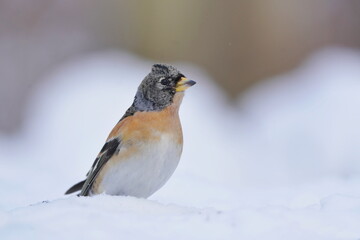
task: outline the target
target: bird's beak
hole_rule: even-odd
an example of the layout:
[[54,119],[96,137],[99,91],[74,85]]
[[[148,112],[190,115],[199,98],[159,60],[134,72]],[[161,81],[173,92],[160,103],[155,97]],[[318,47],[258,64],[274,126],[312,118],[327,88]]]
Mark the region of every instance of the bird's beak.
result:
[[188,80],[187,78],[183,77],[182,77],[178,83],[177,83],[175,88],[176,90],[176,92],[182,92],[184,91],[190,87],[196,84],[196,82],[192,80]]

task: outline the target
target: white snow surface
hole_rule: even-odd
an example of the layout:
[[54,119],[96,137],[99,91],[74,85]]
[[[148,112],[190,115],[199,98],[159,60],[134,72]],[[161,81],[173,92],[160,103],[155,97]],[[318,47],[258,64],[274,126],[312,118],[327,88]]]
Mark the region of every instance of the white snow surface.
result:
[[93,54],[70,62],[54,70],[42,86],[37,88],[28,104],[25,126],[14,136],[0,136],[0,161],[1,165],[0,186],[2,193],[0,200],[0,239],[228,239],[360,239],[360,52],[351,49],[329,48],[316,53],[295,70],[254,87],[234,105],[230,105],[222,92],[206,73],[191,65],[183,63],[174,63],[186,76],[197,81],[197,85],[187,91],[180,111],[185,139],[183,156],[177,169],[166,185],[148,199],[102,195],[91,197],[63,196],[68,187],[84,178],[98,152],[104,143],[108,133],[132,102],[137,86],[151,68],[151,62],[123,52],[109,52]]

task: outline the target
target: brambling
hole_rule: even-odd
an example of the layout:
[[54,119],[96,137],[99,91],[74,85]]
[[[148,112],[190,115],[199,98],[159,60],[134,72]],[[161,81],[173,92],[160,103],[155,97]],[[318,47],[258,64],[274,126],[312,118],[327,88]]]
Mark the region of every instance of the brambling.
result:
[[65,194],[69,194],[81,190],[78,196],[89,196],[104,193],[111,195],[123,195],[147,198],[164,185],[173,173],[179,162],[183,146],[183,138],[181,125],[179,117],[179,109],[186,89],[192,86],[197,82],[188,79],[174,67],[166,64],[154,64],[150,73],[144,79],[139,86],[133,102],[120,120],[111,131],[105,143],[86,176],[87,178],[71,187]]

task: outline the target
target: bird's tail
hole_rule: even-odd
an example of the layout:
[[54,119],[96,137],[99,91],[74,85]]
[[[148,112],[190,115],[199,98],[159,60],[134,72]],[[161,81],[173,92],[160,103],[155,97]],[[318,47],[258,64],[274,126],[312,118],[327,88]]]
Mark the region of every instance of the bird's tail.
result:
[[85,181],[86,180],[82,181],[76,184],[66,191],[65,194],[70,194],[75,192],[81,190],[85,182]]

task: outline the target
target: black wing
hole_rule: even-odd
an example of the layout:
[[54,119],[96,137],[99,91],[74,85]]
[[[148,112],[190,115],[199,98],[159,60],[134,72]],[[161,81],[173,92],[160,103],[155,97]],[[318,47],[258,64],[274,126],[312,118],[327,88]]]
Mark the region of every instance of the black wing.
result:
[[114,138],[105,143],[98,156],[95,160],[90,170],[87,175],[87,178],[84,183],[80,193],[79,196],[88,196],[90,191],[97,176],[102,168],[113,155],[118,151],[119,151],[120,139],[116,138]]

